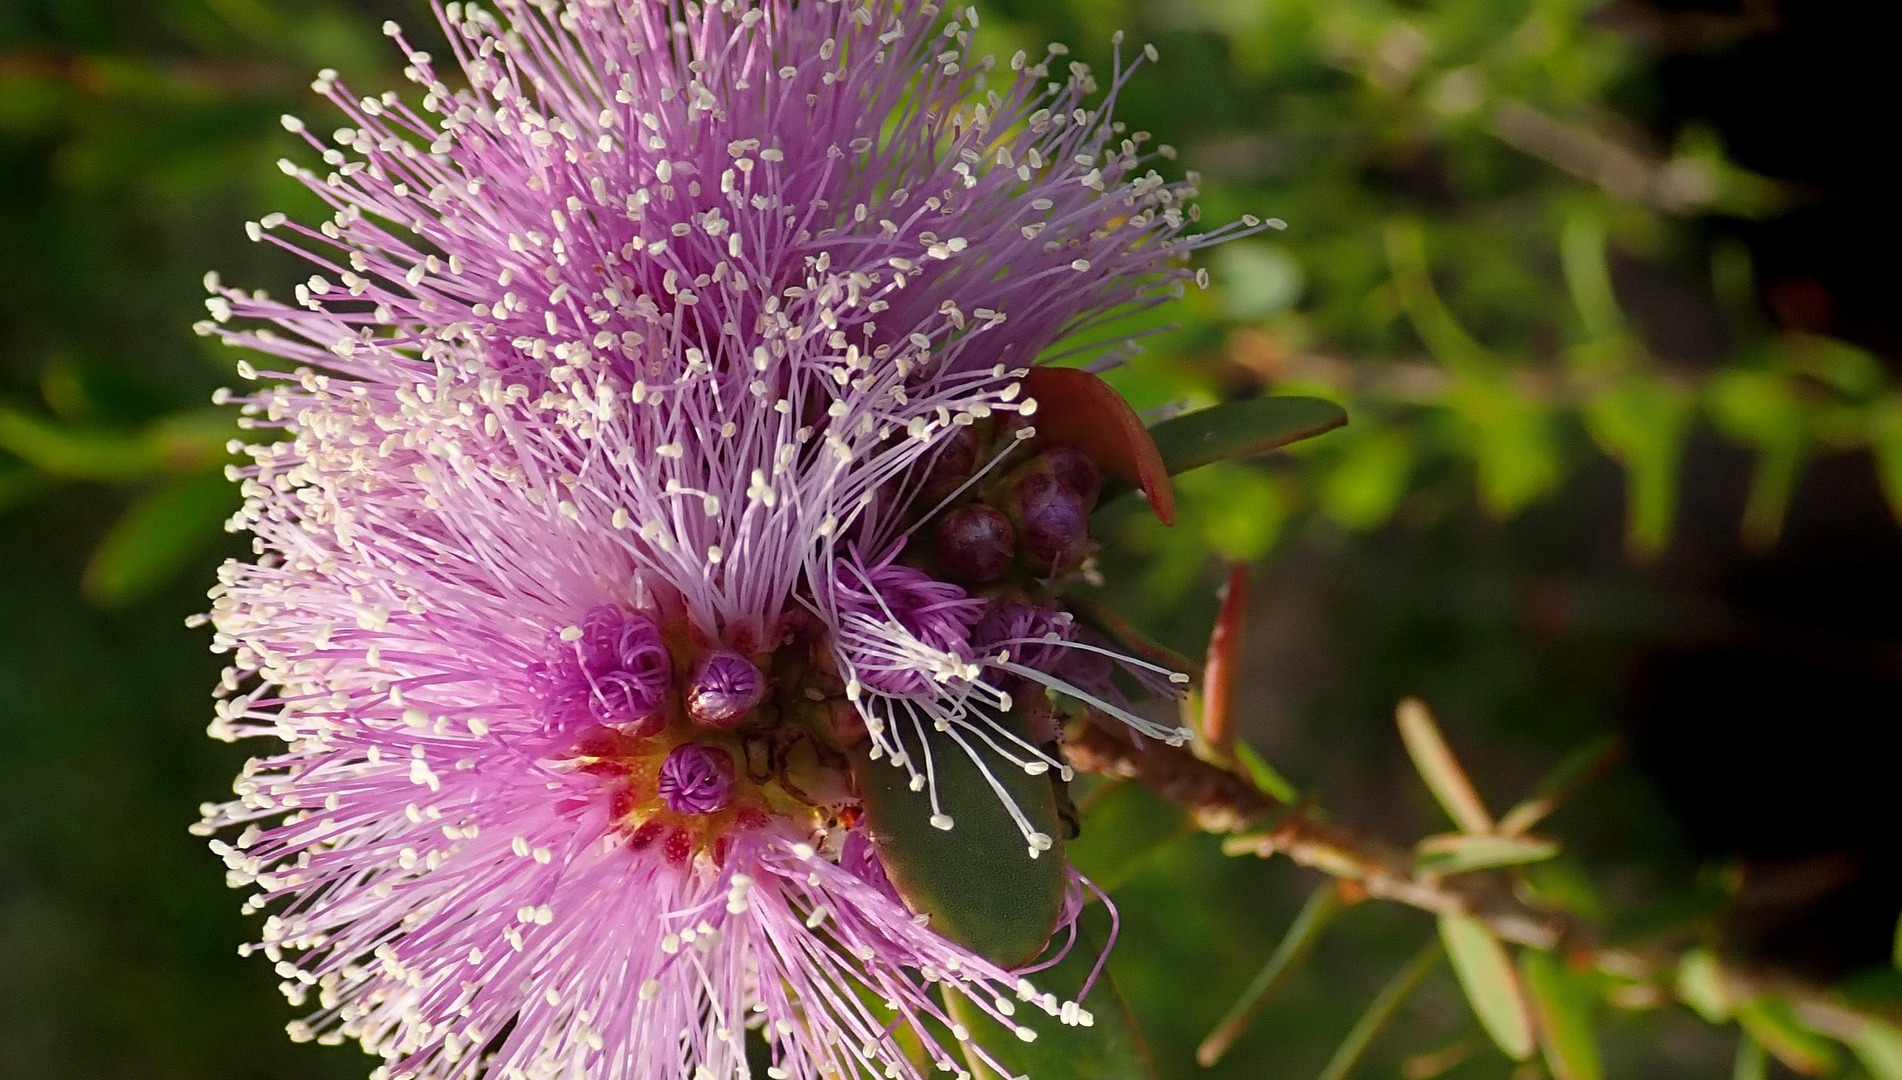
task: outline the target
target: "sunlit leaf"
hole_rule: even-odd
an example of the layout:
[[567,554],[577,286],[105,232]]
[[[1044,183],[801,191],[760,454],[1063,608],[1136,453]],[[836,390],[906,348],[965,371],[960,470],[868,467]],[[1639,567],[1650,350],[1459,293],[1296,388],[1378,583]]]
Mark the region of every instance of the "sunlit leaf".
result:
[[1321,480],[1317,494],[1321,511],[1345,529],[1358,530],[1379,526],[1391,516],[1407,490],[1417,452],[1409,433],[1396,427],[1356,434],[1354,438],[1346,439]]
[[164,483],[134,501],[102,539],[88,563],[82,584],[88,597],[99,604],[127,603],[169,582],[212,539],[220,535],[222,523],[237,509],[239,499],[236,487],[219,472],[195,474]]
[[1740,1039],[1734,1061],[1732,1080],[1768,1080],[1768,1056],[1761,1045],[1745,1033]]
[[1501,1050],[1514,1060],[1527,1060],[1534,1050],[1534,1035],[1525,997],[1516,973],[1502,944],[1480,920],[1467,915],[1443,915],[1438,920],[1441,939],[1463,990],[1482,1026]]
[[[1106,970],[1101,970],[1080,1004],[1090,1015],[1089,1026],[1063,1024],[1032,1004],[1018,1003],[1011,1019],[1018,1029],[1008,1029],[964,996],[947,992],[947,1006],[953,1020],[967,1028],[971,1038],[965,1042],[966,1061],[978,1078],[994,1078],[997,1072],[980,1057],[979,1048],[1014,1077],[1057,1078],[1064,1080],[1154,1080],[1154,1066],[1131,1011]],[[1075,1000],[1099,962],[1101,951],[1087,935],[1082,935],[1059,963],[1028,976],[1039,991],[1053,995],[1060,1001]]]
[[1726,985],[1720,965],[1714,953],[1705,948],[1695,948],[1687,951],[1680,959],[1676,975],[1676,986],[1679,999],[1699,1013],[1706,1020],[1714,1024],[1728,1021],[1735,1006]]
[[1339,886],[1328,880],[1311,894],[1268,961],[1224,1017],[1198,1047],[1196,1059],[1204,1068],[1215,1065],[1259,1014],[1262,1009],[1309,954],[1327,926],[1341,907]]
[[1627,546],[1642,558],[1659,554],[1668,542],[1676,512],[1683,455],[1695,413],[1694,395],[1673,383],[1656,377],[1630,376],[1602,389],[1584,401],[1582,412],[1587,430],[1598,445],[1622,464],[1626,470]]
[[[1061,842],[1034,858],[1002,799],[1009,796],[1037,830],[1054,839],[1062,836],[1051,776],[1031,776],[978,743],[985,764],[981,767],[949,733],[925,724],[922,735],[926,745],[908,750],[919,761],[929,752],[942,817],[934,824],[933,804],[924,791],[911,791],[907,771],[883,759],[874,761],[862,750],[854,754],[853,769],[864,800],[872,839],[893,882],[913,911],[930,915],[932,929],[1006,967],[1017,967],[1039,954],[1056,926],[1068,882]],[[972,704],[978,723],[993,721],[1020,730],[1025,726],[1017,715],[995,716]]]
[[139,433],[105,429],[75,428],[13,408],[0,407],[0,447],[44,472],[54,476],[90,480],[117,481],[144,478],[164,469],[165,459],[156,447]]
[[1894,1025],[1879,1019],[1867,1018],[1848,1043],[1874,1080],[1902,1080],[1902,1032]]
[[1401,702],[1396,711],[1397,723],[1408,752],[1419,774],[1455,824],[1468,833],[1487,833],[1493,830],[1494,822],[1470,781],[1452,753],[1426,705],[1417,699],[1409,698]]
[[1773,372],[1736,370],[1714,376],[1706,393],[1712,419],[1725,434],[1756,447],[1758,455],[1747,496],[1743,526],[1744,538],[1759,549],[1775,543],[1806,455],[1809,438],[1802,405],[1790,378]]
[[1520,953],[1520,965],[1526,989],[1537,1019],[1540,1039],[1547,1065],[1556,1080],[1601,1080],[1604,1072],[1591,1016],[1592,999],[1580,977],[1550,953],[1528,948]]
[[1497,517],[1507,518],[1556,485],[1562,473],[1549,407],[1498,377],[1481,376],[1457,380],[1446,398],[1447,404],[1465,423],[1467,438],[1475,460],[1480,495],[1484,506]]
[[1785,1066],[1803,1075],[1827,1075],[1839,1066],[1839,1056],[1833,1043],[1804,1025],[1786,1001],[1772,996],[1764,996],[1740,1005],[1735,1012],[1738,1021],[1754,1040]]
[[1384,986],[1355,1024],[1324,1068],[1318,1080],[1347,1080],[1361,1060],[1374,1039],[1436,964],[1441,954],[1439,943],[1435,942],[1424,948]]
[[195,410],[166,417],[141,430],[72,426],[14,408],[0,406],[0,447],[53,477],[112,482],[140,479],[164,472],[196,471],[225,458],[227,441],[238,432],[232,411],[219,409]]
[[1414,866],[1417,871],[1441,875],[1462,873],[1475,870],[1527,864],[1550,858],[1560,850],[1556,843],[1539,838],[1453,833],[1425,838],[1415,846]]

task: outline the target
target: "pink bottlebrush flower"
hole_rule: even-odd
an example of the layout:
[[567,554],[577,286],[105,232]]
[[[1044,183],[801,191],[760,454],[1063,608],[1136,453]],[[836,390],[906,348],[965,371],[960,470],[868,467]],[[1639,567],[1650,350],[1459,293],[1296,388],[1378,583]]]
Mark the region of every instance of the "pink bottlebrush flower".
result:
[[[599,3],[442,7],[456,76],[391,28],[422,96],[355,97],[328,71],[315,85],[348,119],[328,140],[290,118],[324,168],[283,163],[336,211],[314,228],[272,216],[249,229],[313,265],[290,304],[211,281],[209,333],[288,362],[243,402],[247,423],[283,436],[251,447],[238,526],[256,535],[257,560],[227,565],[213,594],[214,648],[233,653],[212,733],[283,742],[248,764],[232,803],[207,808],[202,830],[242,829],[217,849],[267,919],[263,944],[293,1001],[317,1007],[293,1034],[360,1041],[396,1076],[667,1080],[744,1075],[746,1031],[768,1043],[776,1077],[918,1075],[894,1032],[911,1027],[936,1063],[961,1070],[932,1036],[937,983],[1002,1019],[1014,994],[1074,1023],[1088,1016],[919,924],[866,854],[845,752],[856,737],[930,787],[909,748],[941,729],[978,760],[1040,772],[1062,762],[981,719],[1026,681],[1073,695],[1162,738],[1177,735],[995,643],[1103,651],[1059,634],[971,642],[988,603],[913,563],[941,511],[978,491],[1032,429],[1020,377],[1061,341],[1182,287],[1186,254],[1225,233],[1183,238],[1192,188],[1149,171],[1145,138],[1112,124],[1107,109],[1134,66],[1119,65],[1106,90],[1059,52],[998,67],[968,52],[974,10],[950,21],[912,0]],[[1014,810],[1034,853],[1051,845]]]

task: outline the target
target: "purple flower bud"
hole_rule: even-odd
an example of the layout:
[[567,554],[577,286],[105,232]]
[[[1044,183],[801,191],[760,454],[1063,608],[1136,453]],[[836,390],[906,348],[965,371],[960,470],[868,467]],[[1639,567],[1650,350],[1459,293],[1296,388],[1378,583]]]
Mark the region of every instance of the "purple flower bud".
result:
[[969,425],[956,428],[952,435],[946,439],[929,460],[920,497],[932,503],[949,496],[975,473],[981,448],[981,439]]
[[549,634],[546,660],[531,671],[542,689],[546,721],[553,729],[574,730],[592,723],[614,726],[628,734],[645,738],[666,725],[665,704],[672,685],[672,662],[657,627],[646,618],[612,605],[599,605],[586,612],[578,627]]
[[1031,472],[1017,481],[1011,492],[1012,516],[1018,524],[1022,551],[1027,563],[1039,570],[1067,570],[1077,561],[1088,535],[1088,507],[1081,495],[1047,472]]
[[998,603],[972,630],[972,643],[987,659],[1006,652],[1012,662],[1041,672],[1055,673],[1067,649],[1060,643],[1070,638],[1072,629],[1069,614],[1018,601]]
[[667,757],[660,768],[657,784],[659,797],[669,810],[683,814],[710,814],[726,808],[731,801],[734,779],[734,769],[731,756],[724,749],[688,742],[677,747]]
[[1086,506],[1093,508],[1101,491],[1102,485],[1101,474],[1095,462],[1087,454],[1068,447],[1055,447],[1041,455],[1042,463],[1058,480],[1081,496]]
[[999,577],[1009,568],[1014,556],[1016,537],[1008,517],[994,508],[979,503],[956,509],[943,517],[938,524],[935,535],[938,556],[947,575],[953,579],[970,583],[986,583]]
[[739,726],[765,696],[766,680],[760,669],[744,656],[727,650],[719,650],[703,656],[694,668],[685,696],[687,711],[694,721],[706,726],[725,729]]

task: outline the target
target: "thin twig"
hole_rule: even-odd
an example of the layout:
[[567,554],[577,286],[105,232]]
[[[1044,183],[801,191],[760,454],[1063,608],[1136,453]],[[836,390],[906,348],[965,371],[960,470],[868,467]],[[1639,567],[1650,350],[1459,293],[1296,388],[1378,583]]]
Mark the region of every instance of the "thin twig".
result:
[[[1284,804],[1260,791],[1242,775],[1197,757],[1191,751],[1134,735],[1122,726],[1087,719],[1074,722],[1066,733],[1065,749],[1070,765],[1082,772],[1139,781],[1188,811],[1201,830],[1228,835],[1223,848],[1229,854],[1284,855],[1294,862],[1352,883],[1371,897],[1394,901],[1435,914],[1465,914],[1477,918],[1504,942],[1542,950],[1562,950],[1571,960],[1625,979],[1669,987],[1683,952],[1663,946],[1642,949],[1606,948],[1595,930],[1565,913],[1535,908],[1516,898],[1509,875],[1482,871],[1443,876],[1415,871],[1410,853],[1379,838],[1319,818],[1310,804]],[[1720,961],[1718,974],[1725,997],[1739,1003],[1770,993],[1786,999],[1805,1023],[1832,1038],[1853,1039],[1869,1025],[1870,1017],[1848,1007],[1828,991],[1775,972]]]

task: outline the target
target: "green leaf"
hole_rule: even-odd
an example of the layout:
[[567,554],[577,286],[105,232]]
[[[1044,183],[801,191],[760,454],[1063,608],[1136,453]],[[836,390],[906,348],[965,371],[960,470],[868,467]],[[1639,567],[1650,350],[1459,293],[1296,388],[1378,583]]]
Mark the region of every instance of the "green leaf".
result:
[[1528,1059],[1534,1048],[1534,1032],[1520,983],[1504,947],[1483,923],[1468,915],[1442,915],[1439,920],[1440,935],[1461,986],[1478,1019],[1500,1049],[1517,1062]]
[[1707,1021],[1714,1024],[1725,1023],[1731,1016],[1735,1005],[1726,986],[1720,965],[1715,955],[1708,949],[1698,948],[1687,951],[1679,961],[1676,978],[1677,996]]
[[1898,969],[1902,969],[1902,917],[1899,917],[1895,931],[1892,947],[1892,962]]
[[1206,1068],[1215,1065],[1284,983],[1286,978],[1304,961],[1341,906],[1339,887],[1330,879],[1311,894],[1266,964],[1217,1026],[1201,1043],[1196,1054],[1198,1063]]
[[1785,1000],[1765,995],[1742,1005],[1736,1011],[1738,1021],[1750,1037],[1788,1068],[1802,1075],[1824,1075],[1835,1071],[1839,1064],[1839,1056],[1833,1044],[1803,1024]]
[[1343,439],[1316,493],[1321,510],[1332,520],[1347,530],[1367,530],[1387,521],[1406,492],[1417,452],[1407,431],[1391,428],[1362,433],[1351,439]]
[[1238,741],[1234,748],[1237,761],[1258,789],[1284,804],[1294,803],[1299,797],[1299,791],[1276,768],[1245,742]]
[[[924,727],[904,734],[907,753],[921,765],[928,755],[936,784],[937,810],[927,792],[910,790],[908,772],[883,759],[873,761],[864,748],[853,754],[853,771],[864,799],[870,836],[894,885],[914,912],[930,915],[932,929],[1009,969],[1028,963],[1044,949],[1057,923],[1068,882],[1061,842],[1034,858],[1003,800],[1009,797],[1037,830],[1054,839],[1062,835],[1052,777],[1033,775],[1006,761],[970,733]],[[995,723],[1028,740],[1027,724],[1017,712],[1000,717],[974,705],[969,724]],[[934,812],[949,818],[950,829],[933,825]],[[966,743],[983,756],[982,766],[965,750]]]
[[1508,517],[1557,484],[1562,470],[1548,406],[1527,396],[1503,378],[1491,374],[1456,379],[1447,398],[1448,407],[1465,422],[1465,435],[1476,463],[1479,492],[1485,507],[1498,518]]
[[1520,965],[1526,988],[1537,1018],[1545,1060],[1555,1080],[1603,1080],[1603,1065],[1593,1029],[1590,992],[1581,978],[1550,953],[1528,949],[1520,953]]
[[1415,845],[1414,866],[1418,872],[1445,875],[1505,866],[1521,865],[1542,861],[1558,854],[1559,846],[1554,842],[1538,838],[1451,833],[1427,837]]
[[[997,1071],[980,1056],[980,1048],[1011,1076],[1043,1080],[1155,1080],[1151,1058],[1129,1007],[1104,968],[1080,1004],[1091,1015],[1089,1026],[1065,1025],[1033,1005],[1019,1002],[1011,1021],[1018,1025],[1017,1032],[1005,1027],[966,996],[946,990],[947,1012],[972,1036],[963,1042],[967,1062],[979,1080],[995,1076]],[[1027,976],[1040,992],[1053,994],[1061,1001],[1074,1001],[1102,955],[1087,935],[1081,934],[1067,955],[1051,967]],[[1035,1036],[1027,1042],[1022,1035],[1026,1030]]]
[[141,430],[70,426],[18,409],[0,407],[0,447],[47,474],[71,479],[114,482],[139,479],[165,472],[195,471],[226,458],[225,443],[238,432],[232,409],[195,410],[166,417]]
[[1623,742],[1617,735],[1607,735],[1569,754],[1529,797],[1507,812],[1500,820],[1498,831],[1502,836],[1517,836],[1523,834],[1559,807],[1565,801],[1617,763],[1623,755]]
[[220,472],[206,472],[166,482],[138,498],[112,526],[93,553],[84,573],[83,587],[87,596],[96,603],[110,605],[130,602],[169,582],[213,538],[220,534],[222,524],[239,507],[238,489]]
[[1478,834],[1491,832],[1494,827],[1492,818],[1448,746],[1425,704],[1414,698],[1403,699],[1397,709],[1396,718],[1402,738],[1419,774],[1453,821],[1462,831]]
[[1633,374],[1588,397],[1581,409],[1586,428],[1595,442],[1626,468],[1626,543],[1633,553],[1643,557],[1659,555],[1668,543],[1677,507],[1681,462],[1695,412],[1695,400],[1689,391],[1660,378]]
[[1733,1066],[1733,1080],[1768,1080],[1768,1057],[1761,1045],[1746,1034],[1740,1038]]
[[1338,404],[1313,397],[1269,396],[1228,403],[1179,416],[1150,427],[1149,432],[1168,472],[1173,476],[1217,461],[1258,454],[1317,436],[1347,423],[1347,415]]
[[1378,993],[1325,1066],[1319,1080],[1346,1080],[1360,1061],[1373,1040],[1438,961],[1441,951],[1438,943],[1429,943]]
[[1848,1042],[1866,1069],[1875,1080],[1902,1080],[1902,1032],[1886,1021],[1869,1018]]
[[1132,877],[1148,859],[1169,842],[1196,832],[1186,812],[1141,783],[1113,782],[1083,801],[1081,834],[1064,845],[1071,864],[1103,890],[1113,892]]
[[164,460],[151,443],[136,432],[71,427],[16,409],[0,408],[0,447],[50,475],[88,480],[121,481],[149,476],[164,469]]

